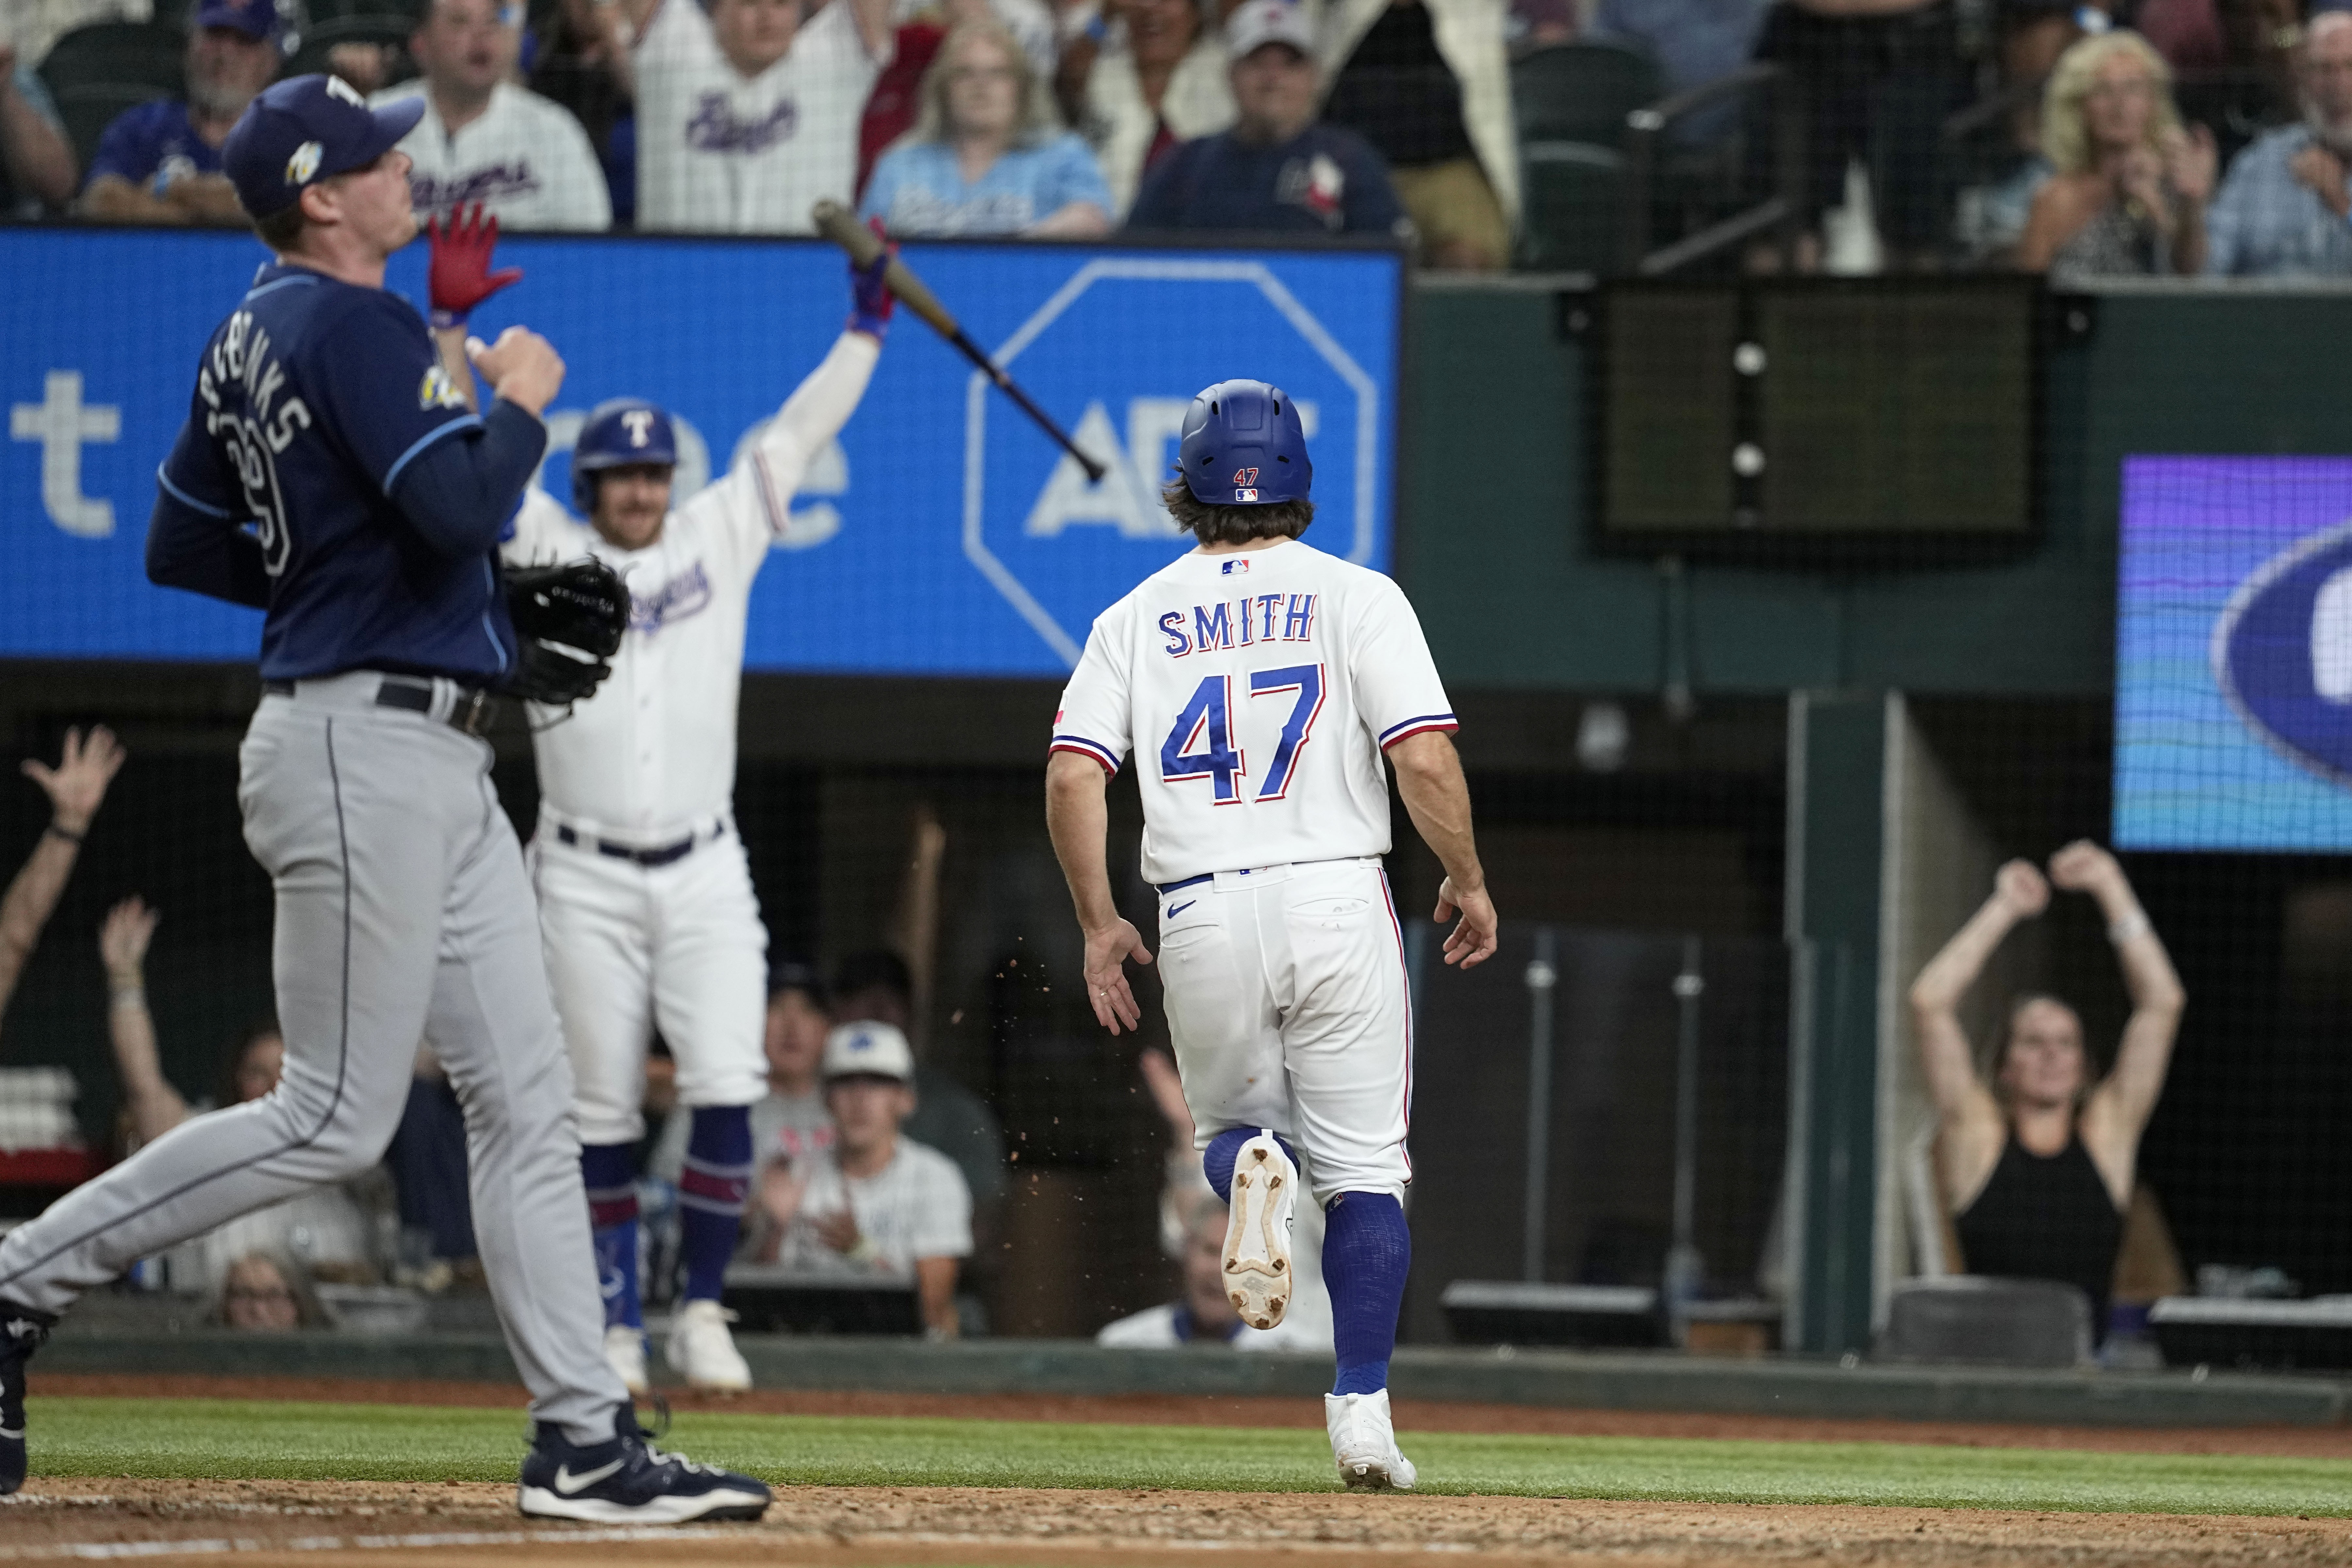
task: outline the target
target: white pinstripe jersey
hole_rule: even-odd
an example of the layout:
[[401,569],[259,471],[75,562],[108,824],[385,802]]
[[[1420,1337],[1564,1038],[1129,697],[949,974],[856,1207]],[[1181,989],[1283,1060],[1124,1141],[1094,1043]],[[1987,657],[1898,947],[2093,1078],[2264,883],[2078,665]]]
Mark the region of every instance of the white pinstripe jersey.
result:
[[1136,755],[1145,817],[1141,874],[1160,886],[1217,870],[1384,855],[1391,845],[1384,749],[1412,734],[1456,728],[1450,705],[1412,606],[1391,578],[1291,541],[1257,552],[1181,556],[1098,616],[1063,697],[1050,749],[1089,757],[1115,774],[1130,751]]
[[[845,331],[825,361],[731,470],[672,510],[654,544],[636,552],[618,549],[534,485],[529,491],[502,555],[508,562],[559,562],[593,554],[613,564],[631,590],[631,624],[608,679],[562,722],[534,710],[536,755],[541,802],[568,825],[651,847],[677,840],[730,810],[736,762],[738,707],[751,591],[810,460],[835,435],[859,397],[879,352],[871,337]],[[791,412],[809,391],[826,405],[814,427],[796,431]]]

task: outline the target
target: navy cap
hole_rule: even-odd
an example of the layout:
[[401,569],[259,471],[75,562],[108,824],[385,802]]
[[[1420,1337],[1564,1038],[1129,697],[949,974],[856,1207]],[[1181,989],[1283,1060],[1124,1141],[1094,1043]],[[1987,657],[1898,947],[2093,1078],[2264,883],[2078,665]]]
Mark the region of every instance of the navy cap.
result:
[[275,41],[282,32],[286,22],[278,0],[204,0],[196,12],[194,26],[198,28],[219,26],[234,29],[257,41]]
[[409,97],[372,110],[363,97],[341,79],[312,74],[282,80],[268,88],[248,105],[222,145],[222,165],[248,216],[258,219],[292,205],[304,187],[321,178],[365,166],[392,148],[418,122],[425,108],[423,94]]

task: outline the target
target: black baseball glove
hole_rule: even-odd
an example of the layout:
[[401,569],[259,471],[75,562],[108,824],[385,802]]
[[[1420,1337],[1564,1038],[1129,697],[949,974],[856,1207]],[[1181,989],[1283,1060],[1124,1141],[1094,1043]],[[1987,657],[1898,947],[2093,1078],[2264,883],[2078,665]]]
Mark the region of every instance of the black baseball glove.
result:
[[612,671],[607,660],[619,647],[628,624],[631,600],[619,574],[600,560],[584,558],[562,564],[509,567],[502,573],[509,610],[520,644],[517,668],[505,685],[508,693],[546,705],[565,706],[586,699]]

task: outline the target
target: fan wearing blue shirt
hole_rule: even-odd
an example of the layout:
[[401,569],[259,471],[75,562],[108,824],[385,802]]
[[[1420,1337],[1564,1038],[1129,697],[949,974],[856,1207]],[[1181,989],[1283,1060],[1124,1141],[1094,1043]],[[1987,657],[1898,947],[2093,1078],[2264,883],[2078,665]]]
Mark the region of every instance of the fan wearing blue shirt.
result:
[[184,98],[152,100],[125,110],[109,124],[93,156],[78,209],[82,216],[101,220],[149,224],[244,225],[247,220],[223,170],[221,146],[247,106],[276,76],[284,59],[282,21],[275,0],[204,0],[188,36]]
[[1317,121],[1318,70],[1314,60],[1312,24],[1295,0],[1250,0],[1227,23],[1231,79],[1238,117],[1232,130],[1185,142],[1149,174],[1126,222],[1129,231],[1191,230],[1233,232],[1410,235],[1412,226],[1379,154],[1354,132]]
[[917,125],[878,160],[860,206],[860,216],[880,220],[893,237],[986,236],[1083,238],[1108,233],[1113,199],[1091,151],[1079,136],[1059,130],[1049,90],[1010,31],[991,16],[961,23],[949,35],[922,80]]

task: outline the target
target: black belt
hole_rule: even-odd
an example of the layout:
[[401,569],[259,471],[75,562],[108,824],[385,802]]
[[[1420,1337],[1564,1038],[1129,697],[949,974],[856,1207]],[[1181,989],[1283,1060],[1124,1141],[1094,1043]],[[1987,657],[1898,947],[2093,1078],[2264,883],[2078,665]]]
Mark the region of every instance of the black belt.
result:
[[1160,895],[1165,896],[1184,889],[1209,882],[1213,879],[1214,873],[1204,873],[1170,884],[1159,886],[1157,890]]
[[[434,701],[434,687],[430,681],[387,676],[380,685],[373,703],[379,707],[430,715]],[[488,723],[490,694],[486,689],[461,687],[456,702],[442,721],[467,736],[478,736]],[[266,694],[295,696],[298,682],[273,679],[263,683]]]
[[[700,840],[694,835],[671,844],[654,848],[640,848],[607,840],[590,840],[569,826],[558,826],[554,836],[560,843],[575,847],[592,847],[601,855],[631,862],[642,868],[657,868],[674,863],[694,851]],[[711,841],[724,835],[728,825],[722,821],[718,826]]]

